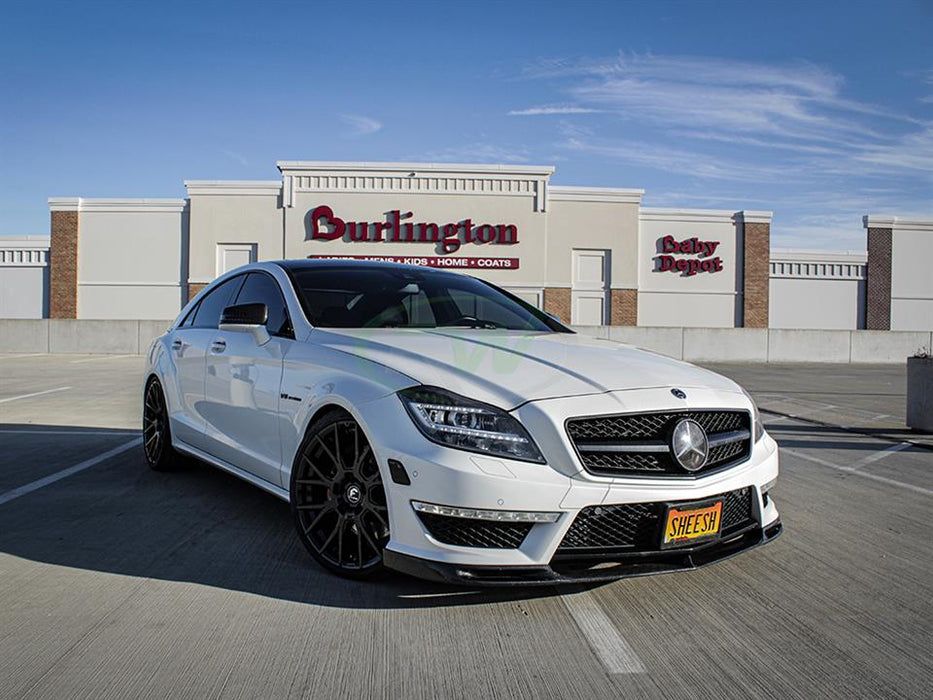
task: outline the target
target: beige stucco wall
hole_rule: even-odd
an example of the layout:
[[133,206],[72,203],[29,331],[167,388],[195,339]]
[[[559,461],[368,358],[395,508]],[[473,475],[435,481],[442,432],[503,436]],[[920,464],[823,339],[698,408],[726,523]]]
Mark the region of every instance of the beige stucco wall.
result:
[[187,213],[184,200],[90,200],[79,207],[79,225],[77,283],[77,318],[99,319],[171,318],[178,312],[183,303],[183,284],[187,242]]
[[186,181],[190,203],[190,225],[191,235],[188,280],[193,283],[203,283],[211,281],[217,277],[217,245],[232,243],[251,243],[257,245],[257,260],[281,259],[284,255],[283,238],[283,216],[279,182],[250,183]]
[[[638,326],[731,327],[736,325],[741,303],[741,275],[738,262],[740,254],[739,230],[733,212],[708,210],[675,210],[642,208],[640,221],[638,265]],[[690,276],[668,271],[656,271],[656,256],[661,255],[660,240],[669,235],[679,242],[694,237],[704,241],[719,241],[718,245],[710,258],[721,257],[723,270],[715,273],[703,272]],[[704,259],[694,255],[674,255],[678,259]]]
[[933,221],[901,221],[896,219],[892,230],[891,271],[891,330],[933,330],[933,253]]
[[552,188],[547,225],[547,265],[543,282],[550,287],[570,287],[572,283],[572,250],[577,249],[611,250],[609,287],[616,289],[635,289],[638,283],[638,218],[640,191],[628,196],[618,196],[617,201],[602,201],[584,194],[576,195],[569,192],[570,188]]

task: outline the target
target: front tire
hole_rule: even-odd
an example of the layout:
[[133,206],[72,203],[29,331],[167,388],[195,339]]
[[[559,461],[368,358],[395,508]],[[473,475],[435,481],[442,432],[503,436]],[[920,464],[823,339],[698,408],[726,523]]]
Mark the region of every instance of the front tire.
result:
[[146,459],[150,468],[156,471],[170,471],[179,467],[182,459],[180,454],[172,447],[171,436],[167,407],[160,382],[154,376],[148,383],[146,387],[143,404],[143,446]]
[[298,450],[292,470],[290,487],[291,505],[299,537],[316,561],[330,571],[349,578],[367,578],[383,570],[383,551],[389,540],[388,510],[385,491],[375,456],[367,439],[358,423],[343,410],[334,410],[315,420]]

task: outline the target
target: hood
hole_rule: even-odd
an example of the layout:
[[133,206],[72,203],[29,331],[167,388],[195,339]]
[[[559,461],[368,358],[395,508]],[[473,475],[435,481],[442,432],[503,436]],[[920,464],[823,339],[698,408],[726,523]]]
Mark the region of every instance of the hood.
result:
[[436,386],[507,409],[535,400],[656,387],[702,387],[727,391],[741,391],[734,382],[716,373],[621,343],[575,334],[471,329],[318,329],[311,331],[308,341],[373,361],[407,375],[418,383]]

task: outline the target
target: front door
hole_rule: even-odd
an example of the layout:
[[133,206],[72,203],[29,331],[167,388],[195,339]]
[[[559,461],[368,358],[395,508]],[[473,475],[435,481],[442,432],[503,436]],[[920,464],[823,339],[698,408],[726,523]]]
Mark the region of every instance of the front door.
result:
[[236,297],[229,304],[265,303],[269,312],[267,326],[271,339],[260,347],[249,332],[217,330],[207,356],[204,407],[211,453],[223,460],[249,472],[270,483],[281,486],[282,456],[279,406],[283,361],[294,341],[284,299],[274,278],[264,272],[251,272]]
[[171,359],[175,366],[175,386],[166,388],[173,433],[176,438],[200,449],[205,449],[206,443],[204,432],[205,424],[203,413],[204,401],[206,358],[216,333],[220,312],[237,292],[244,279],[242,275],[226,281],[207,293],[172,334],[170,342]]

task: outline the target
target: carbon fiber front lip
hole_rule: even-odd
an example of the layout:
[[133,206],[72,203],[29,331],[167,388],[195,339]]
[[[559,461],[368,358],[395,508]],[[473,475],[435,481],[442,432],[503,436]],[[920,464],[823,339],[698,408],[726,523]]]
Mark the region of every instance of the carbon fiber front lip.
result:
[[387,568],[427,580],[467,586],[538,586],[610,581],[632,577],[692,570],[727,559],[776,539],[783,531],[781,520],[776,520],[763,530],[758,528],[731,540],[684,552],[670,550],[639,554],[637,559],[609,556],[604,560],[588,558],[587,564],[574,567],[573,562],[556,561],[557,569],[550,565],[529,567],[511,566],[466,566],[423,559],[388,550],[384,551],[384,563]]

